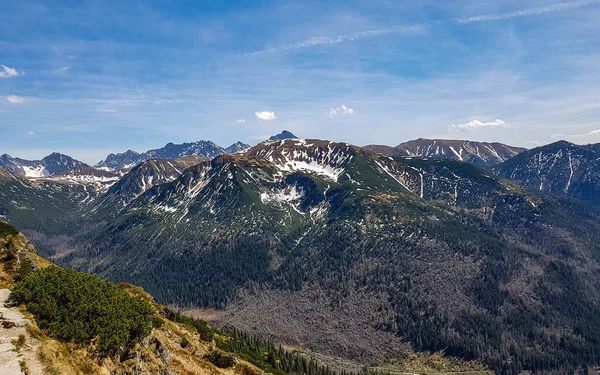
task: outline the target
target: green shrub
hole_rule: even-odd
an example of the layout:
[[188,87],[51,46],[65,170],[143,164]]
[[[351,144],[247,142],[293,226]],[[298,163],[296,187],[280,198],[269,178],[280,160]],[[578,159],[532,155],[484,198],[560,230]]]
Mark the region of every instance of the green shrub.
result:
[[184,336],[181,341],[180,346],[183,348],[189,347],[190,343],[187,337]]
[[112,354],[122,350],[126,351],[151,332],[153,311],[149,303],[138,298],[130,296],[127,292],[106,281],[94,276],[72,270],[51,267],[33,272],[23,280],[16,284],[11,297],[14,302],[26,305],[28,310],[33,314],[39,327],[47,331],[49,335],[61,341],[88,344],[94,339],[98,338],[98,352]]
[[211,351],[204,356],[205,359],[207,359],[216,366],[223,369],[228,368],[234,367],[238,362],[236,357],[232,355],[223,354],[216,351]]
[[159,328],[163,327],[164,323],[164,320],[161,318],[155,315],[152,318],[152,327],[155,328]]
[[20,264],[19,269],[18,267],[17,275],[15,279],[16,282],[24,280],[27,276],[33,272],[34,268],[33,264],[30,259],[25,258]]
[[17,229],[10,225],[2,221],[0,221],[0,238],[5,238],[9,235],[15,236],[19,233]]

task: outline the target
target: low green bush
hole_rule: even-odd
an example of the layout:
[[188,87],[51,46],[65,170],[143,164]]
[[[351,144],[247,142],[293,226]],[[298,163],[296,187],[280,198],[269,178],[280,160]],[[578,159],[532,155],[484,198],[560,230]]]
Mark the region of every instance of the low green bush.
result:
[[47,331],[49,335],[61,341],[87,345],[93,340],[97,340],[97,350],[102,353],[111,354],[121,351],[127,351],[143,338],[150,334],[152,327],[153,309],[148,302],[130,295],[113,284],[91,275],[57,267],[48,267],[31,273],[16,284],[10,298],[15,302],[26,305],[28,310],[33,314],[39,327]]

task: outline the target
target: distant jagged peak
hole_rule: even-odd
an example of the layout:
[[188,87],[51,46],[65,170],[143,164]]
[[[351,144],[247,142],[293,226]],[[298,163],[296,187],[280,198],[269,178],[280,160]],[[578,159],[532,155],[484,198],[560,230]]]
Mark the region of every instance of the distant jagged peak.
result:
[[140,155],[140,153],[136,151],[129,149],[128,150],[122,153],[112,153],[108,155],[110,156],[135,156]]
[[149,150],[143,153],[139,153],[131,150],[118,154],[110,154],[107,158],[96,165],[97,168],[112,170],[131,168],[149,159],[162,159],[175,160],[183,157],[190,156],[205,157],[212,158],[227,153],[227,150],[211,141],[201,140],[200,141],[178,144],[171,142],[160,148]]
[[227,153],[232,154],[245,151],[246,150],[250,148],[251,146],[240,141],[239,141],[235,143],[226,148]]

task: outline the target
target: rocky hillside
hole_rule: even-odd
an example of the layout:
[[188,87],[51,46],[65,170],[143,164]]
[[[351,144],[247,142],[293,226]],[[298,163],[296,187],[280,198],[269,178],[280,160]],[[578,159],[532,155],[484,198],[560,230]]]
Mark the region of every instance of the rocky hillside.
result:
[[48,267],[52,264],[38,255],[33,245],[18,231],[12,226],[1,220],[0,221],[0,289],[11,288],[14,286],[14,280],[22,278],[28,267],[35,269]]
[[495,168],[495,172],[501,177],[514,181],[524,186],[541,191],[577,198],[597,206],[600,205],[600,145],[577,145],[564,141],[560,141],[555,143],[527,151],[509,160]]
[[394,147],[377,145],[369,145],[364,148],[386,155],[393,156],[420,157],[427,157],[443,159],[448,159],[466,162],[471,164],[488,167],[497,165],[517,155],[525,150],[524,148],[514,147],[499,143],[491,143],[460,140],[442,140],[436,139],[434,140],[422,138],[406,142]]

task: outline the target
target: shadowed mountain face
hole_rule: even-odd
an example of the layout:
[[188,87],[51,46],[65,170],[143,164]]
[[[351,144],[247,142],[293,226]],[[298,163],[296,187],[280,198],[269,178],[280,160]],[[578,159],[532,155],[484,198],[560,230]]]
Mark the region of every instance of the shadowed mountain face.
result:
[[[44,234],[47,244],[58,235],[68,237],[69,246],[46,246],[42,251],[59,263],[101,275],[116,281],[136,281],[165,303],[223,308],[225,324],[265,333],[280,342],[306,346],[327,354],[351,358],[372,365],[393,357],[404,346],[482,360],[497,371],[572,369],[600,362],[600,261],[596,255],[600,244],[600,212],[577,201],[540,192],[532,192],[476,166],[452,160],[385,156],[351,145],[320,140],[288,139],[264,142],[242,153],[202,160],[184,170],[170,161],[149,161],[132,169],[106,192],[88,197],[74,194],[75,188],[64,188],[55,181],[36,184],[7,172],[0,182],[0,190],[16,202],[2,206],[5,217],[31,232]],[[64,220],[45,227],[27,217],[39,211],[52,209]],[[323,331],[315,330],[315,311],[325,311],[318,318]],[[312,332],[299,343],[292,332]],[[86,202],[52,206],[67,200]],[[308,314],[296,313],[297,306]],[[285,325],[276,323],[285,316]]]
[[456,160],[465,162],[476,165],[489,167],[499,164],[517,155],[526,150],[523,148],[508,146],[500,143],[492,143],[456,140],[432,140],[423,138],[403,143],[395,147],[376,145],[369,145],[364,148],[386,155],[392,156],[425,157]]
[[600,152],[599,145],[588,145],[582,146],[563,141],[555,143],[527,151],[498,166],[495,170],[500,177],[512,180],[530,188],[546,192],[574,197],[591,203],[597,206],[600,205]]

